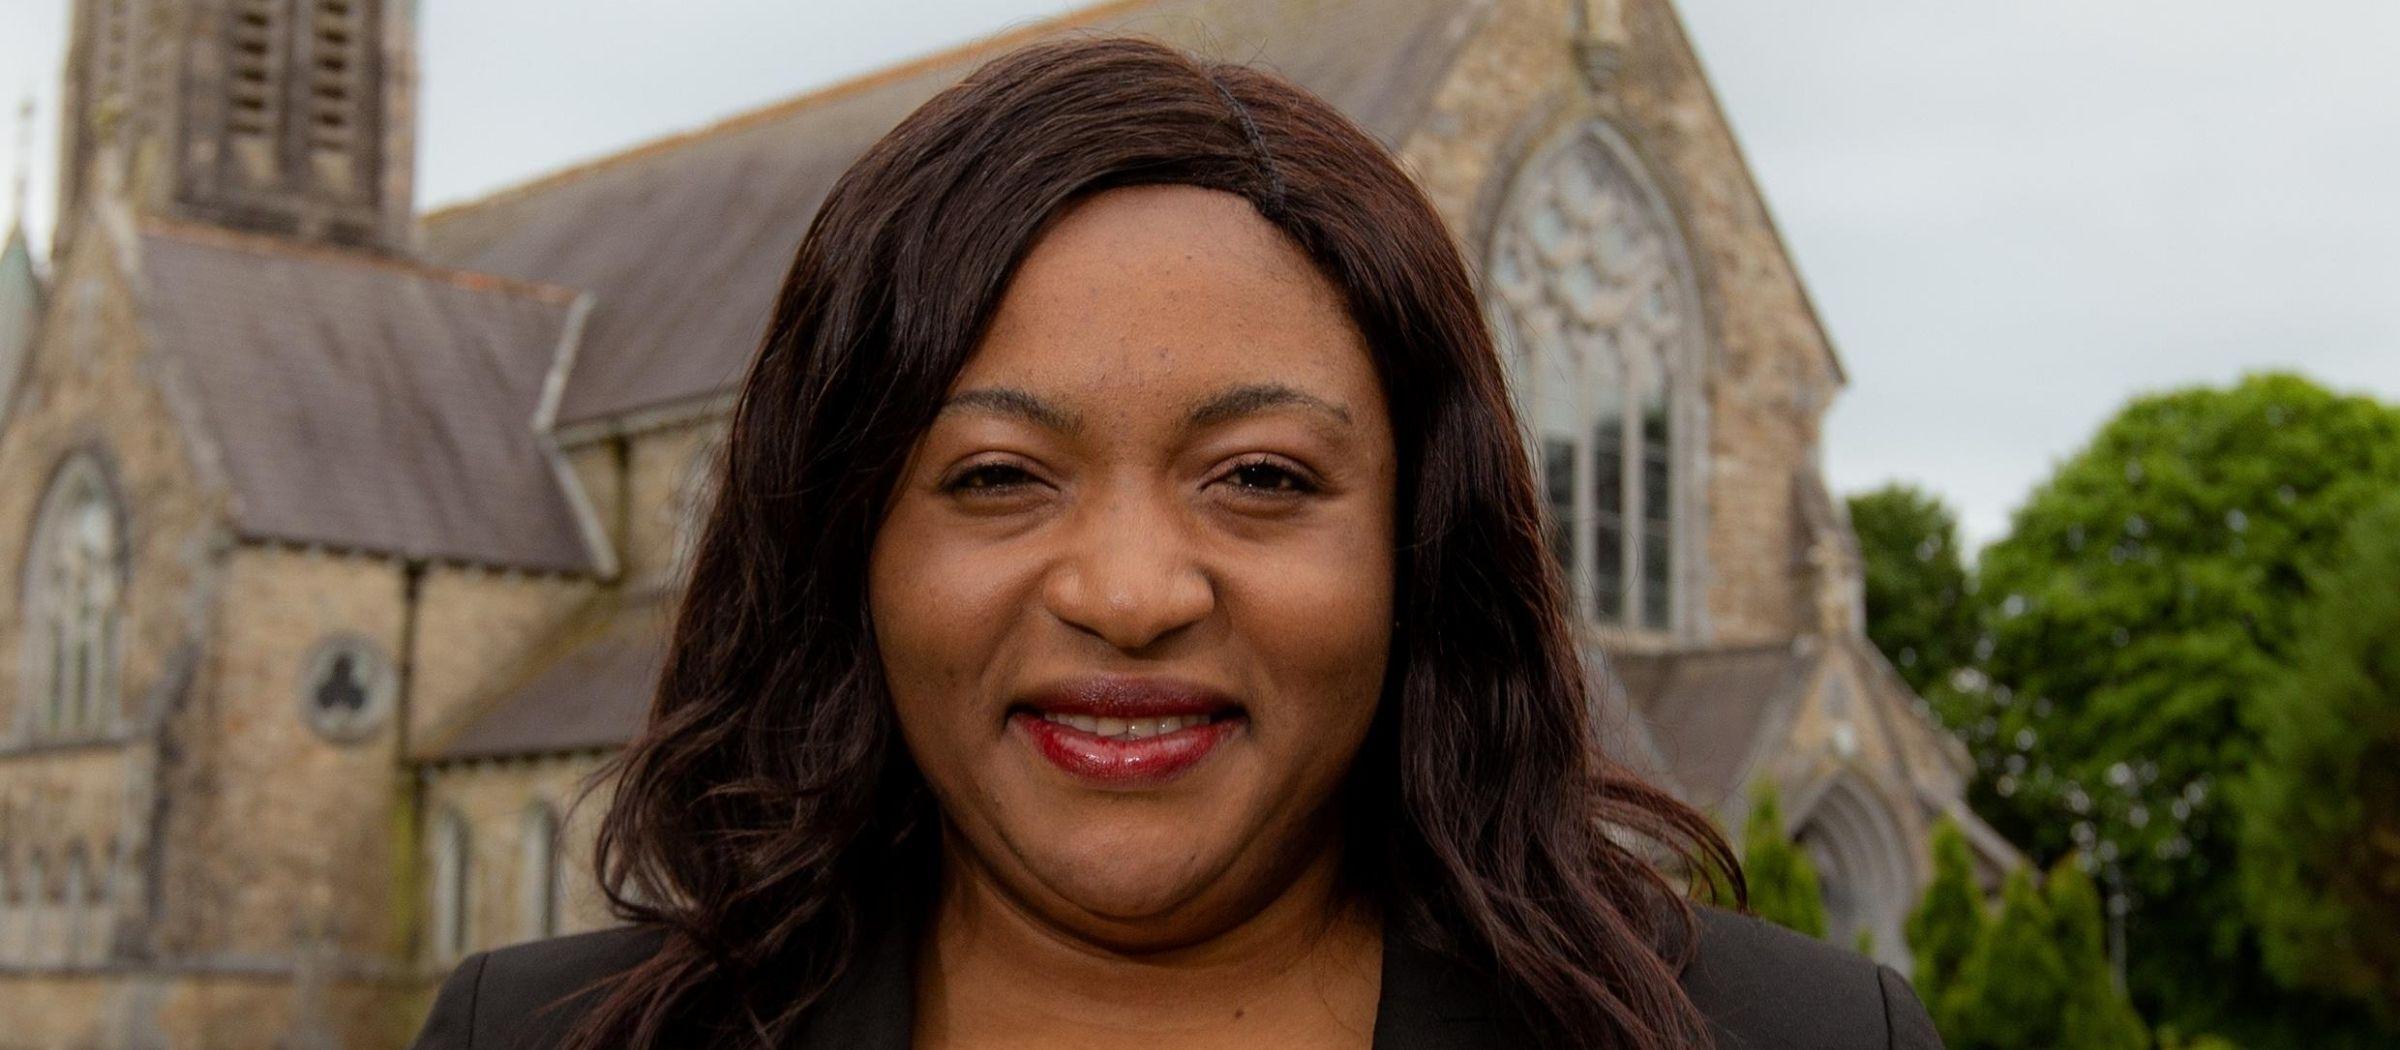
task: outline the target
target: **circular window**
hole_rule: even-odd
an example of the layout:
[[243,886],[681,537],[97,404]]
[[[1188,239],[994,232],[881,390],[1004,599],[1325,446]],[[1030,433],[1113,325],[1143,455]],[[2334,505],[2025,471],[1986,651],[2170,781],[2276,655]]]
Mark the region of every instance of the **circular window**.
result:
[[313,648],[304,662],[300,700],[303,717],[323,736],[339,742],[357,741],[373,733],[380,725],[398,684],[392,664],[372,641],[357,636],[339,635],[324,639]]

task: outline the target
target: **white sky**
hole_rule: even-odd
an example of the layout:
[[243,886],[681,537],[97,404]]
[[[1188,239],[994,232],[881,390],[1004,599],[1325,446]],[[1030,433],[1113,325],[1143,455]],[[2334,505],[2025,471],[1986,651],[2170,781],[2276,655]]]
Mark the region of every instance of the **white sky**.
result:
[[[1898,477],[1928,486],[1960,508],[1971,540],[1992,539],[2021,498],[2130,394],[2275,367],[2295,368],[2333,386],[2400,401],[2400,20],[2394,0],[2024,0],[1979,4],[1915,0],[1680,0],[1679,7],[1853,381],[1831,415],[1827,459],[1836,487],[1848,492]],[[421,0],[420,204],[432,207],[1001,28],[1082,6],[1071,0],[910,0],[906,3],[767,0]],[[0,86],[11,128],[0,144],[0,173],[19,170],[15,101],[36,97],[30,210],[36,245],[46,244],[55,186],[55,122],[67,0],[0,0]]]

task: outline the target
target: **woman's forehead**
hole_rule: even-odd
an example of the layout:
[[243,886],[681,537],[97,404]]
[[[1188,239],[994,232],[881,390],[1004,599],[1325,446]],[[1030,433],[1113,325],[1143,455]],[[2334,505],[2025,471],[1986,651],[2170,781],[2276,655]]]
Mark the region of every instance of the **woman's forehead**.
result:
[[1301,250],[1238,195],[1188,186],[1144,186],[1112,190],[1091,197],[1054,223],[1021,263],[956,386],[962,389],[992,384],[1100,389],[1192,385],[1219,387],[1235,381],[1272,381],[1351,392],[1374,377],[1365,342],[1336,288]]

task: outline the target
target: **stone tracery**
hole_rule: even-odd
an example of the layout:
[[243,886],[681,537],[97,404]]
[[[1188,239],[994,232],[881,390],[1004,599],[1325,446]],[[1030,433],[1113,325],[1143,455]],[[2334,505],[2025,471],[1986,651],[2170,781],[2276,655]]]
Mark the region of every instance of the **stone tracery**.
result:
[[1600,620],[1663,631],[1676,624],[1677,528],[1688,513],[1690,483],[1678,480],[1680,447],[1690,442],[1699,382],[1701,333],[1696,295],[1673,218],[1605,126],[1592,122],[1540,156],[1520,176],[1494,234],[1487,271],[1495,318],[1544,479],[1553,543],[1568,569],[1581,607]]
[[118,507],[102,472],[89,456],[78,455],[65,463],[52,484],[35,526],[24,603],[27,619],[20,730],[37,737],[76,736],[103,732],[113,717],[117,683],[116,661],[123,580]]

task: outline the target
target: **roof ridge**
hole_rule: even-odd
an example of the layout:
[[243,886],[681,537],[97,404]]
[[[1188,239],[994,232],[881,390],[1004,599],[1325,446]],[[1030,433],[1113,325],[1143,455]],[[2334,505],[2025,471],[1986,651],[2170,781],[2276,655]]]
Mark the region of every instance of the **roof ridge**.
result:
[[1159,0],[1104,0],[1004,31],[1000,31],[868,71],[685,129],[586,159],[483,194],[421,213],[419,223],[436,224],[472,211],[516,200],[618,165],[773,121],[877,87],[937,69],[985,53],[994,53],[1053,32],[1092,24],[1106,17],[1154,5]]
[[454,287],[477,292],[495,291],[522,295],[560,306],[583,294],[581,290],[557,284],[447,266],[418,259],[276,236],[157,216],[144,216],[138,221],[141,232],[254,253],[373,268],[437,281]]

